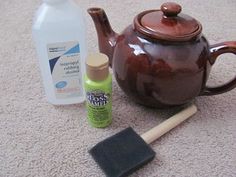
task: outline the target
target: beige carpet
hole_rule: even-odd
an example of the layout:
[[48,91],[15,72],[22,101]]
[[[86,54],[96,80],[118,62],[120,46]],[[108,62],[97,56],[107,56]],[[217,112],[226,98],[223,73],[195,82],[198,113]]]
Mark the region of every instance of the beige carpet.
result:
[[[33,14],[40,4],[40,0],[0,0],[0,112],[0,177],[25,177],[42,176],[65,177],[69,176],[90,177],[99,177],[104,175],[86,151],[95,144],[105,138],[129,126],[133,127],[137,132],[142,133],[156,125],[178,110],[177,109],[163,110],[157,110],[145,108],[134,103],[119,89],[115,81],[113,83],[114,92],[113,97],[113,122],[111,126],[105,129],[96,129],[89,126],[86,119],[86,111],[83,104],[78,105],[54,107],[46,102],[43,91],[36,54],[31,37],[31,28]],[[208,97],[200,97],[195,100],[199,110],[195,116],[151,145],[157,154],[156,158],[146,166],[130,176],[147,177],[236,177],[236,89],[223,95]],[[236,39],[236,0],[210,0],[206,1],[200,0],[178,0],[183,7],[183,11],[193,16],[202,22],[204,34],[208,37],[211,44],[223,41]],[[115,30],[119,32],[132,21],[133,17],[141,10],[155,8],[159,8],[163,1],[159,0],[78,0],[84,10],[92,6],[99,6],[105,9]],[[236,56],[230,54],[222,56],[212,71],[210,85],[219,84],[234,77],[236,70]],[[95,31],[90,17],[86,14],[88,29],[88,42],[90,52],[97,51],[97,43]]]

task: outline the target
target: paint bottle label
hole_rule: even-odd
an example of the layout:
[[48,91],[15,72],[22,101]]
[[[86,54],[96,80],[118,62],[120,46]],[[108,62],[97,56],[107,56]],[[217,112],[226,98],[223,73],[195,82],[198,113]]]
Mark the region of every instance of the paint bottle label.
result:
[[101,81],[98,85],[97,83],[93,82],[86,77],[85,78],[86,101],[87,113],[88,120],[90,124],[94,127],[100,128],[107,127],[112,121],[112,92],[111,75],[109,75],[109,76],[106,80],[101,83]]
[[69,42],[65,42],[48,44],[47,47],[49,62],[50,69],[52,77],[52,79],[54,87],[55,97],[58,99],[62,99],[69,98],[78,97],[83,95],[82,76],[81,66],[80,55],[80,46],[78,42],[76,41],[71,41]]

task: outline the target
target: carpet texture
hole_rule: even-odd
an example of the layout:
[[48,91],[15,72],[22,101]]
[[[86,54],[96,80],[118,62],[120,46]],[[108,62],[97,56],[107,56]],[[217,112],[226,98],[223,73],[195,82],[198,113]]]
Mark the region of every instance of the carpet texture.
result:
[[[177,112],[179,108],[165,110],[149,109],[136,104],[129,99],[120,89],[113,80],[113,122],[111,126],[105,129],[96,129],[89,126],[86,119],[86,112],[84,104],[56,107],[47,103],[44,95],[37,58],[31,35],[32,16],[40,4],[40,0],[26,0],[22,1],[16,0],[0,0],[0,7],[0,118],[0,177],[26,177],[40,176],[67,177],[71,176],[88,177],[99,177],[104,175],[88,153],[88,149],[105,138],[112,135],[129,126],[133,127],[140,134],[158,124],[168,117]],[[236,177],[236,89],[221,95],[208,97],[199,97],[194,100],[199,110],[196,115],[151,145],[157,154],[156,159],[132,175],[134,177],[227,177]],[[203,24],[203,32],[212,44],[228,40],[236,40],[236,0],[210,0],[206,1],[200,0],[179,0],[175,1],[181,4],[184,12],[198,19]],[[146,1],[142,0],[76,0],[85,11],[88,7],[95,6],[104,7],[115,31],[121,31],[132,22],[134,16],[139,12],[146,9],[159,8],[164,0],[152,0]],[[236,70],[236,56],[229,53],[219,58],[214,67],[211,74],[209,85],[221,84],[234,77]],[[87,22],[89,51],[93,52],[98,50],[96,33],[91,18],[85,13]]]

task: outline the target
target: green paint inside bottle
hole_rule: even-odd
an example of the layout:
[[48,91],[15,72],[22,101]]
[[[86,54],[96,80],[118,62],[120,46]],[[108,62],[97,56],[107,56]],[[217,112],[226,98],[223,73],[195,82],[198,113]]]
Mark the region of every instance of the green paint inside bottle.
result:
[[109,71],[108,59],[106,55],[102,54],[96,54],[89,56],[86,63],[87,73],[84,77],[84,83],[86,94],[86,99],[87,117],[88,121],[91,125],[92,126],[98,128],[102,128],[106,127],[111,124],[112,120],[112,77]]

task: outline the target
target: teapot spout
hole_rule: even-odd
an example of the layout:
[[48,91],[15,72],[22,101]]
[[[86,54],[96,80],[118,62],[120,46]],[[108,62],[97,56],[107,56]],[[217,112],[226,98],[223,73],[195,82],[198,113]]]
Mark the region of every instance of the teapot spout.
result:
[[111,27],[108,19],[106,14],[104,10],[100,8],[90,8],[87,10],[90,15],[92,18],[96,28],[98,38],[99,48],[100,52],[106,54],[109,58],[109,63],[111,67],[112,65],[112,61],[114,49],[117,40],[118,34],[113,31]]

